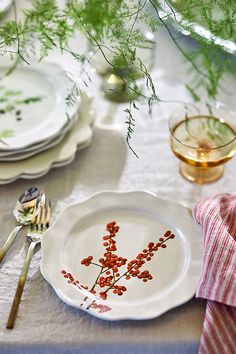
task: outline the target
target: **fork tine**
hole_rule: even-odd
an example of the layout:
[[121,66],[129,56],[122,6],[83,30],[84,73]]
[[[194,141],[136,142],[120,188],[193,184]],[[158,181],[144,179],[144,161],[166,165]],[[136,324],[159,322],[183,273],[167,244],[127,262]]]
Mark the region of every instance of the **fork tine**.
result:
[[30,223],[30,230],[33,230],[35,224],[37,211],[38,209],[38,202],[37,202],[34,207],[33,213],[32,216]]
[[42,206],[40,205],[37,216],[36,215],[35,225],[34,225],[37,231],[39,228],[41,218],[41,214]]
[[33,230],[35,228],[38,214],[40,209],[41,200],[41,196],[39,196],[35,204],[32,216],[30,223],[30,229]]
[[34,208],[30,224],[33,225],[35,222],[38,209],[39,205],[39,202],[37,201],[34,207]]
[[45,225],[45,215],[46,211],[45,208],[46,208],[44,203],[41,207],[41,213],[40,224],[40,228],[43,232]]
[[51,201],[47,199],[43,200],[40,210],[40,214],[38,218],[38,225],[39,231],[45,231],[48,227],[49,229],[49,223],[51,211]]
[[51,201],[50,198],[47,202],[47,207],[46,218],[45,222],[46,220],[46,225],[45,223],[46,228],[49,228],[49,223],[51,212]]
[[34,211],[30,226],[30,231],[35,233],[39,232],[40,233],[44,231],[48,228],[49,228],[49,223],[51,212],[51,201],[47,199],[43,198],[45,199],[39,199],[39,201],[36,206]]

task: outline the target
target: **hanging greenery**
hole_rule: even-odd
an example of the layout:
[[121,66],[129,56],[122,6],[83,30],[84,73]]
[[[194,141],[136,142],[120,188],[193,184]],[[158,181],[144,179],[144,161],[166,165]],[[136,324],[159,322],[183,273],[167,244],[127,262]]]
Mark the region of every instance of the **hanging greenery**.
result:
[[[17,12],[16,1],[13,0],[14,17],[12,21],[0,22],[0,54],[10,53],[16,59],[11,69],[20,61],[30,62],[28,48],[35,48],[35,43],[38,43],[40,52],[39,59],[42,60],[48,55],[49,51],[56,48],[63,52],[69,53],[85,68],[92,58],[90,54],[75,52],[70,48],[69,41],[77,30],[83,33],[89,42],[95,49],[94,53],[99,52],[110,67],[117,73],[121,70],[138,71],[145,80],[147,89],[140,96],[140,100],[147,102],[150,112],[153,104],[159,100],[152,78],[144,62],[138,56],[138,48],[149,48],[153,44],[144,36],[139,25],[144,23],[154,33],[160,26],[164,27],[171,39],[187,61],[193,72],[191,81],[186,83],[186,87],[196,101],[200,99],[198,91],[200,87],[205,89],[209,97],[216,98],[221,79],[226,71],[235,72],[235,59],[229,54],[222,50],[222,46],[212,39],[204,40],[190,25],[187,29],[198,44],[194,50],[190,51],[183,47],[176,34],[171,28],[169,20],[174,18],[180,29],[186,30],[186,24],[178,21],[177,14],[181,14],[182,18],[190,23],[199,23],[209,29],[213,35],[236,43],[236,2],[227,0],[166,0],[162,1],[154,0],[138,0],[134,1],[120,0],[67,0],[63,8],[58,5],[56,0],[31,0],[32,7],[24,11],[24,16],[21,21]],[[138,108],[132,101],[126,110],[128,127],[127,140],[129,145],[134,125],[133,110]],[[74,90],[68,98],[68,103],[72,102],[79,89],[75,86]],[[168,9],[168,15],[163,15],[163,6]]]

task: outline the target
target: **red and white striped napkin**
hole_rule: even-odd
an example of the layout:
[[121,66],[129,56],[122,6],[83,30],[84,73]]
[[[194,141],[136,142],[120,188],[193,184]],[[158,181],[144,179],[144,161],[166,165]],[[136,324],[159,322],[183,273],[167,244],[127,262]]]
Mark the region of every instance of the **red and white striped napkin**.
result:
[[204,239],[204,257],[201,275],[196,294],[196,297],[207,299],[206,311],[199,351],[200,354],[236,354],[236,193],[232,194],[221,194],[197,203],[193,210],[193,215],[196,221],[201,225]]

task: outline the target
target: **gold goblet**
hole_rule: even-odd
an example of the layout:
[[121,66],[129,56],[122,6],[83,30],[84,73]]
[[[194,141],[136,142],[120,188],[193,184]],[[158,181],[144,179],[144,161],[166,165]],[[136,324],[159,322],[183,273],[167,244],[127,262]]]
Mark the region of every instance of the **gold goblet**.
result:
[[183,177],[189,180],[199,184],[214,182],[222,176],[224,171],[224,164],[236,154],[236,114],[230,111],[221,103],[216,103],[212,106],[208,105],[196,106],[192,104],[185,104],[174,112],[171,116],[169,121],[170,137],[170,143],[173,153],[181,160],[180,165],[180,172]]

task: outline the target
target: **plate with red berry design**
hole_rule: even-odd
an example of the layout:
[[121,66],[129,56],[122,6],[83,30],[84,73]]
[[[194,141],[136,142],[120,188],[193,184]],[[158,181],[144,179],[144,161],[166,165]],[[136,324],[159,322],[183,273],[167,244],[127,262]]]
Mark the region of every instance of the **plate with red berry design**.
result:
[[190,211],[181,205],[160,199],[154,194],[144,191],[125,192],[123,193],[106,191],[94,195],[85,201],[71,205],[61,212],[55,223],[46,233],[42,241],[43,254],[41,264],[41,271],[44,277],[51,285],[59,297],[68,304],[86,311],[99,318],[110,320],[133,319],[147,319],[156,317],[173,308],[186,302],[194,296],[200,275],[203,252],[200,230],[193,220]]

